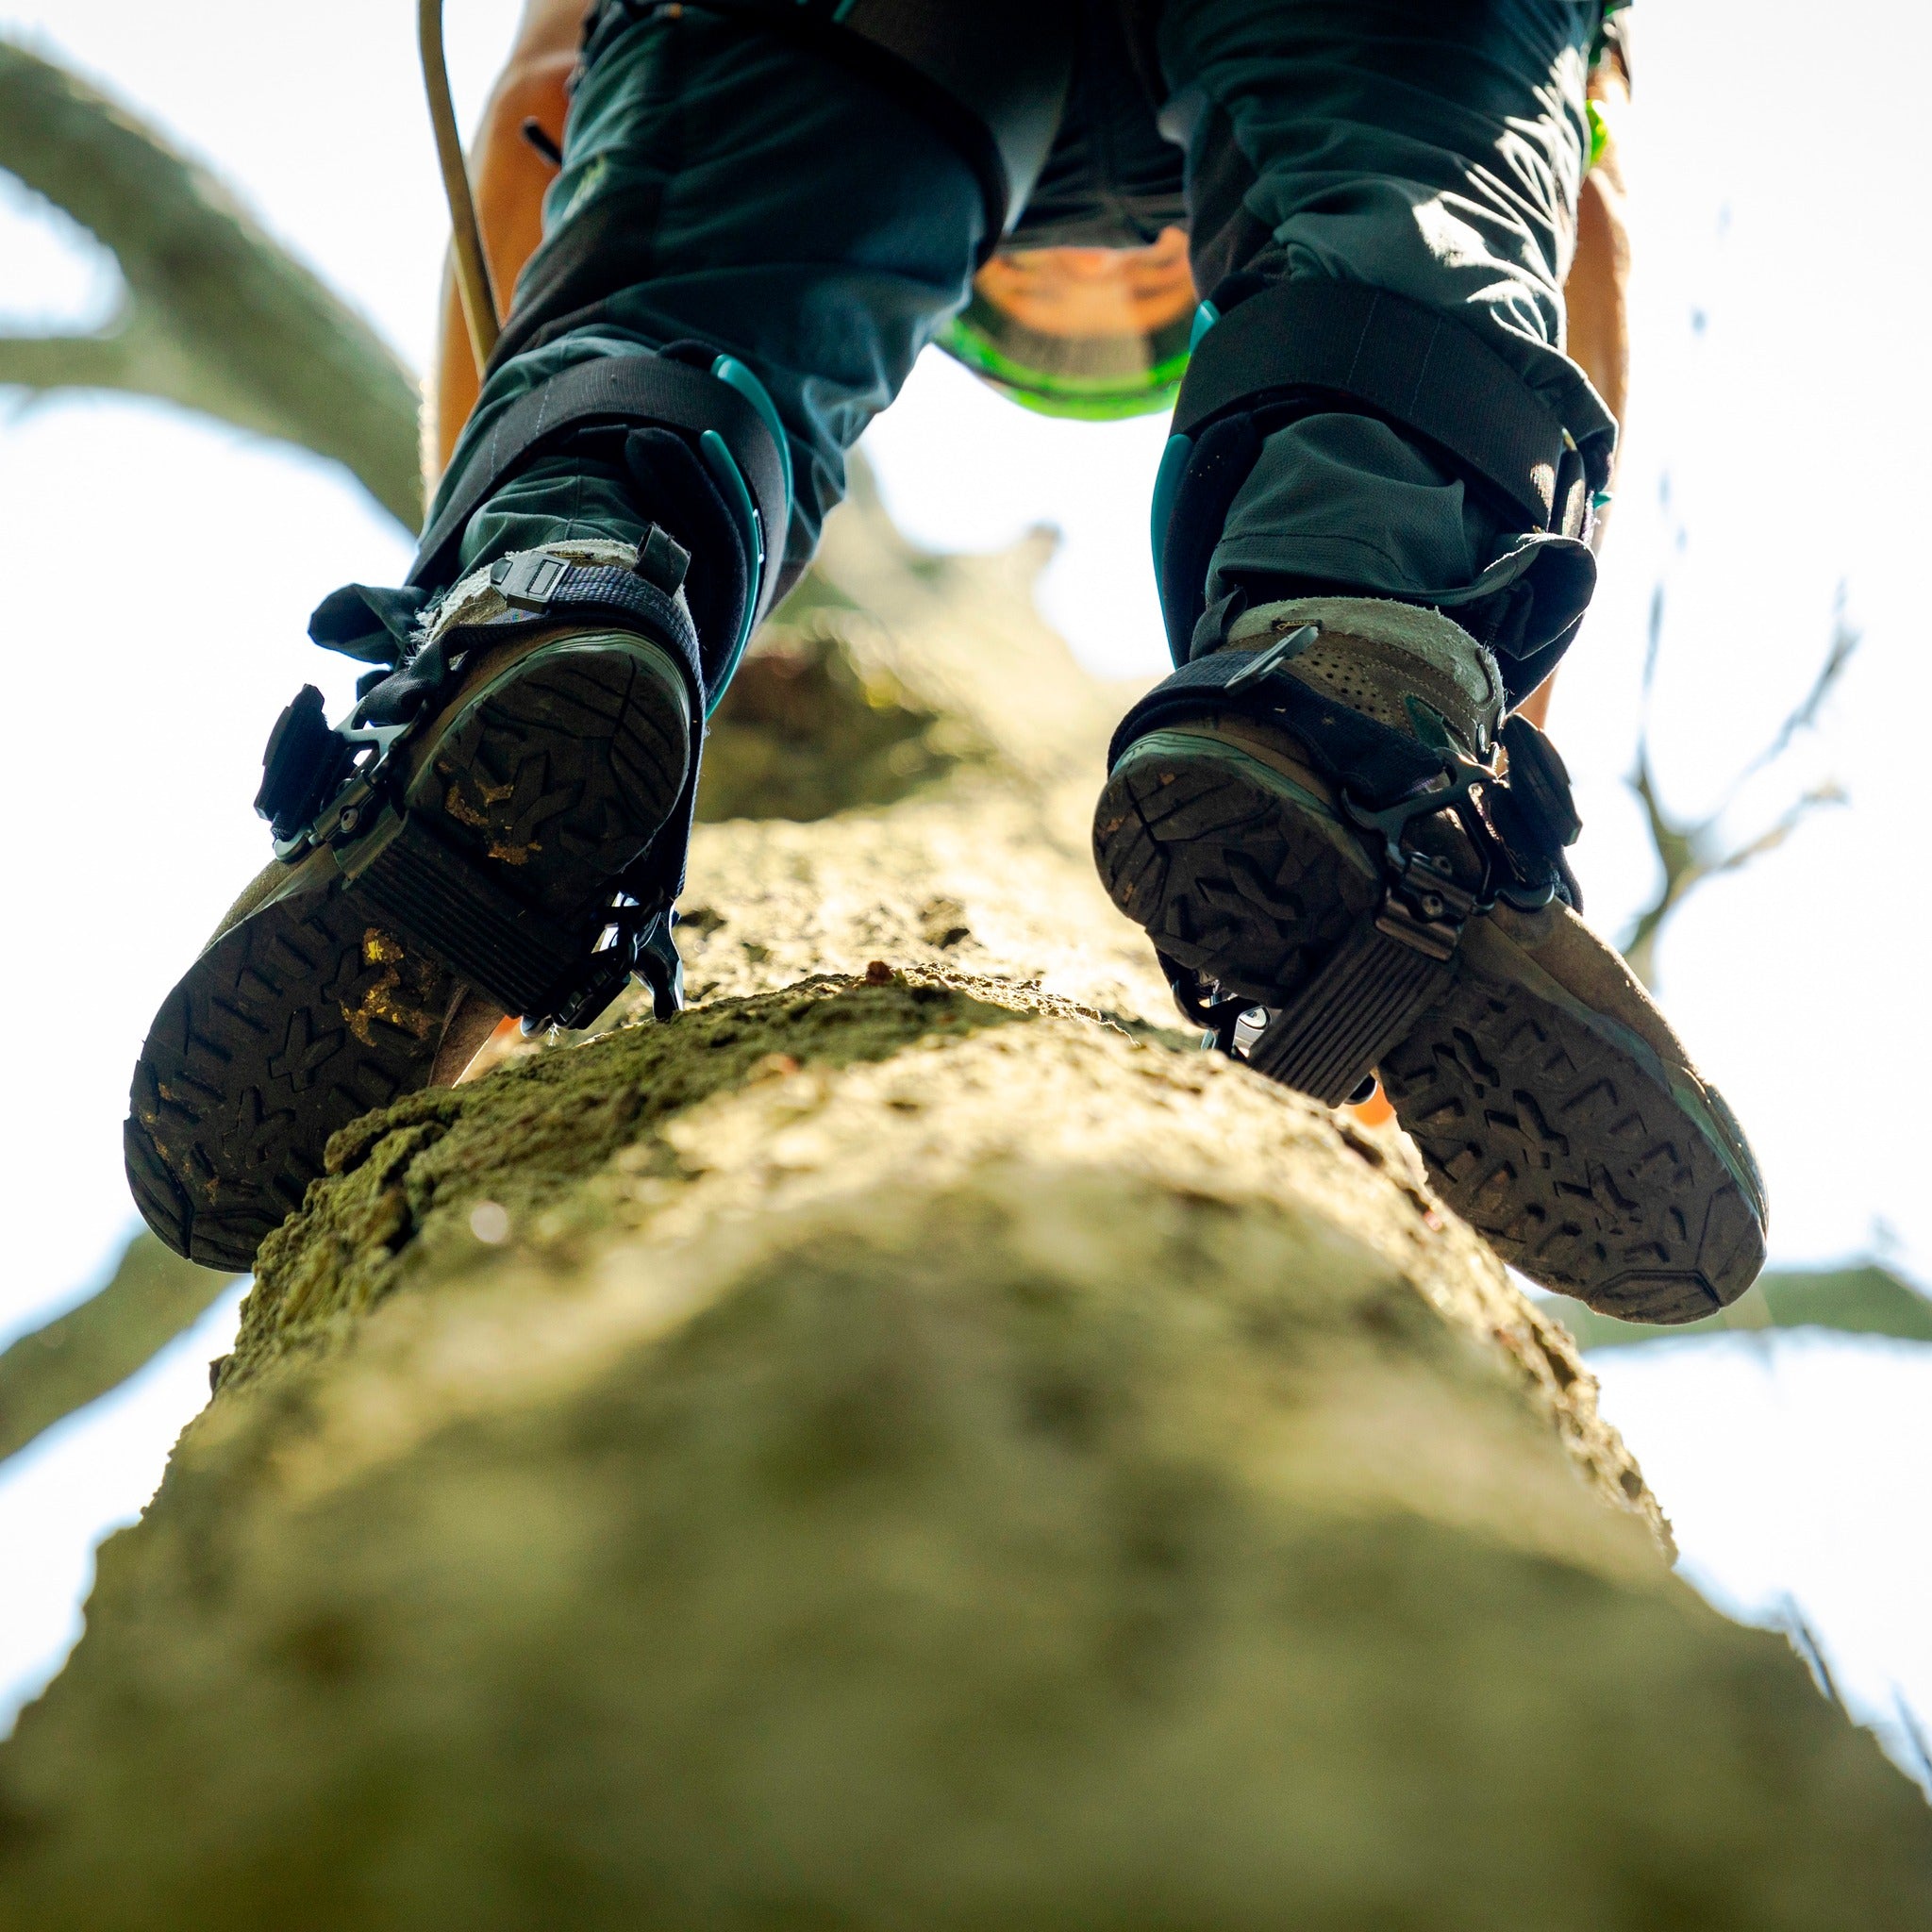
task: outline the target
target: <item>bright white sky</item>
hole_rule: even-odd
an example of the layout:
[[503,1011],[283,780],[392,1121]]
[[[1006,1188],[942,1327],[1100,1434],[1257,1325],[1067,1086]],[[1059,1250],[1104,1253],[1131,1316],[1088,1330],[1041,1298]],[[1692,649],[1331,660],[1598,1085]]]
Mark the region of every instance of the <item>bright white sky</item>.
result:
[[[1836,775],[1852,798],[1748,874],[1710,887],[1675,922],[1660,962],[1670,1011],[1750,1126],[1773,1188],[1774,1259],[1791,1263],[1881,1249],[1922,1281],[1932,1279],[1932,1199],[1916,1097],[1932,1086],[1932,1028],[1921,1024],[1927,923],[1911,854],[1932,680],[1919,517],[1932,415],[1918,342],[1927,307],[1922,125],[1932,17],[1900,0],[1845,0],[1826,12],[1789,0],[1643,0],[1638,29],[1636,393],[1606,582],[1552,716],[1590,823],[1578,857],[1595,921],[1613,933],[1649,888],[1652,865],[1626,791],[1646,608],[1662,579],[1669,611],[1655,741],[1669,797],[1684,810],[1712,802],[1805,688],[1826,641],[1840,580],[1867,643],[1817,738],[1737,821],[1749,831],[1804,784]],[[80,397],[0,416],[0,527],[6,530],[11,835],[1,860],[12,942],[0,962],[15,1100],[0,1131],[0,1199],[10,1267],[0,1286],[0,1339],[80,1293],[131,1225],[118,1154],[127,1076],[148,1016],[266,846],[249,808],[268,724],[303,680],[345,698],[352,671],[307,645],[303,623],[319,593],[349,578],[394,582],[409,545],[339,471],[142,403]],[[1932,1488],[1932,1351],[1789,1337],[1770,1344],[1682,1342],[1599,1359],[1607,1398],[1676,1523],[1690,1574],[1724,1603],[1760,1616],[1798,1603],[1860,1707],[1882,1719],[1897,1690],[1932,1717],[1932,1567],[1923,1532]],[[204,158],[421,368],[428,359],[443,218],[404,0],[262,8],[258,0],[0,0],[0,27],[77,63]],[[1087,662],[1122,675],[1161,663],[1144,524],[1163,425],[1065,425],[1025,417],[932,356],[867,442],[903,526],[937,548],[995,547],[1042,520],[1066,532],[1041,601]],[[233,1314],[222,1308],[130,1388],[58,1431],[0,1477],[0,1711],[45,1677],[72,1640],[95,1538],[142,1506]],[[0,328],[89,325],[112,303],[113,269],[0,178]],[[473,111],[508,39],[516,0],[449,0],[456,92]]]

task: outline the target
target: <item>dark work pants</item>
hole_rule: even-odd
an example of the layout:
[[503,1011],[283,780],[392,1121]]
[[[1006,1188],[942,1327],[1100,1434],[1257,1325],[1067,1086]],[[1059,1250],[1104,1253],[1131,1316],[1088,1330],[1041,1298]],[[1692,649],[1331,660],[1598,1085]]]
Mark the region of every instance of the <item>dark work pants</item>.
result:
[[[965,300],[985,222],[976,180],[953,148],[909,108],[840,65],[693,4],[640,18],[602,43],[576,93],[527,291],[576,223],[621,225],[625,279],[583,324],[549,332],[493,369],[450,468],[457,477],[504,408],[564,368],[694,338],[741,358],[768,387],[788,430],[798,490],[787,555],[802,564],[844,485],[844,453],[899,390],[918,354]],[[1480,329],[1581,441],[1607,420],[1587,379],[1562,353],[1562,297],[1589,141],[1584,88],[1597,0],[1167,0],[1158,29],[1166,133],[1186,147],[1192,184],[1235,182],[1240,219],[1217,209],[1217,245],[1238,233],[1239,267],[1271,277],[1324,277],[1370,284],[1454,313]],[[1375,418],[1329,412],[1275,432],[1232,507],[1209,575],[1210,603],[1229,572],[1455,600],[1523,534],[1506,527],[1421,445]],[[572,536],[637,537],[641,523],[614,471],[571,453],[541,457],[496,494],[469,525],[463,563]]]

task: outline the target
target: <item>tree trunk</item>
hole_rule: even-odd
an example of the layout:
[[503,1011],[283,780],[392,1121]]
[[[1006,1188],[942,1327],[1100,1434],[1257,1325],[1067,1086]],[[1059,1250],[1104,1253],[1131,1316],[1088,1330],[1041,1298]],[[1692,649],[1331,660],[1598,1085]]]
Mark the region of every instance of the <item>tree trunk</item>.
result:
[[709,808],[826,814],[703,826],[683,931],[696,1007],[668,1025],[613,1016],[600,1038],[499,1049],[501,1064],[346,1129],[304,1209],[265,1245],[239,1344],[142,1523],[106,1546],[82,1646],[0,1757],[0,1927],[479,1932],[536,1927],[927,1928],[1893,1928],[1932,1915],[1932,1824],[1917,1793],[1813,1687],[1782,1639],[1729,1624],[1669,1574],[1663,1522],[1568,1341],[1424,1186],[1405,1144],[1201,1053],[1174,1023],[1142,940],[1106,907],[1085,849],[1101,743],[1116,709],[1028,613],[1038,547],[977,562],[914,557],[862,506],[835,522],[822,570],[754,661],[711,749]]

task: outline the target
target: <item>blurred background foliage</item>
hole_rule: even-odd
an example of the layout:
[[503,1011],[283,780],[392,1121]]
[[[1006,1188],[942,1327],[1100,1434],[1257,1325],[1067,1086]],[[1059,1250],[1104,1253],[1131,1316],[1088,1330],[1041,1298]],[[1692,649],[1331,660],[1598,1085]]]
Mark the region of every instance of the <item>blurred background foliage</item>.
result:
[[422,515],[418,380],[365,320],[261,230],[223,185],[183,157],[130,109],[28,49],[0,39],[0,168],[88,229],[117,259],[123,282],[122,302],[103,329],[82,335],[0,335],[0,385],[40,394],[65,389],[120,390],[160,398],[239,427],[304,447],[344,465],[376,501],[413,532]]
[[0,1462],[13,1456],[59,1421],[118,1387],[182,1332],[187,1331],[236,1278],[180,1259],[144,1230],[131,1240],[106,1284],[69,1311],[18,1340],[0,1356]]
[[1767,1271],[1742,1298],[1719,1313],[1678,1327],[1664,1329],[1629,1323],[1600,1313],[1566,1297],[1546,1297],[1545,1306],[1562,1321],[1585,1350],[1624,1347],[1681,1337],[1713,1334],[1750,1335],[1775,1329],[1816,1328],[1932,1343],[1932,1301],[1879,1262],[1867,1262],[1838,1269]]

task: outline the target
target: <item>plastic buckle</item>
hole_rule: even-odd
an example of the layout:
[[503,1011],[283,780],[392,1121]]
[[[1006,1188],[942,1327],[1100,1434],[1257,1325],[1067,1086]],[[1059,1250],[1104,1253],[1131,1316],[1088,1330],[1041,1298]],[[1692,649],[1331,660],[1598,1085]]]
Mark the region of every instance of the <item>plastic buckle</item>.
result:
[[546,611],[555,592],[573,566],[563,558],[533,551],[519,554],[505,561],[500,577],[492,571],[491,582],[509,608],[532,613]]
[[1406,880],[1418,855],[1403,841],[1408,826],[1420,817],[1446,815],[1460,828],[1483,868],[1482,885],[1464,917],[1488,912],[1501,900],[1524,910],[1540,909],[1560,894],[1574,906],[1581,898],[1559,848],[1547,855],[1523,852],[1508,835],[1514,812],[1526,811],[1563,821],[1557,836],[1574,839],[1576,824],[1561,762],[1537,733],[1534,742],[1519,749],[1519,734],[1505,726],[1502,748],[1525,762],[1522,785],[1513,787],[1501,772],[1495,749],[1485,761],[1469,755],[1432,708],[1411,700],[1411,710],[1420,734],[1443,761],[1440,774],[1385,808],[1367,809],[1343,791],[1341,801],[1353,823],[1382,837],[1384,866],[1392,881]]
[[1257,653],[1231,677],[1223,688],[1224,695],[1232,694],[1251,686],[1260,683],[1319,639],[1321,632],[1319,625],[1307,623]]
[[1469,806],[1476,786],[1500,784],[1500,776],[1494,767],[1473,758],[1450,738],[1444,726],[1439,741],[1430,746],[1443,758],[1443,767],[1437,775],[1386,808],[1372,808],[1359,805],[1344,787],[1340,799],[1347,814],[1359,828],[1378,833],[1383,841],[1385,860],[1391,872],[1401,875],[1411,855],[1400,842],[1409,824],[1418,818],[1454,812],[1461,823],[1459,808]]

